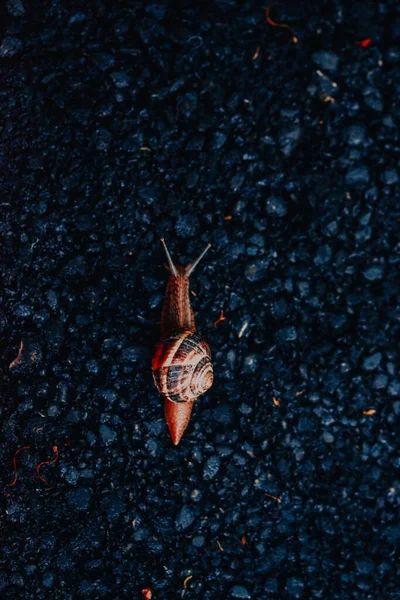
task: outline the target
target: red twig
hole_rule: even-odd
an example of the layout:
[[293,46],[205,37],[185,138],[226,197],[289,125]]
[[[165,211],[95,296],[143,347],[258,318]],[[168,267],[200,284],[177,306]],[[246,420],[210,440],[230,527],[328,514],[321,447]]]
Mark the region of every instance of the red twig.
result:
[[355,43],[362,46],[364,48],[366,48],[371,44],[372,40],[371,38],[366,38],[360,41],[356,41]]
[[11,487],[15,485],[17,480],[17,457],[19,453],[26,449],[30,449],[30,446],[26,446],[19,448],[15,453],[13,459],[14,478],[12,482],[8,484],[6,484],[7,487]]
[[266,20],[271,26],[288,29],[292,34],[292,40],[295,45],[298,41],[297,37],[295,35],[293,30],[288,24],[284,23],[278,23],[272,20],[270,16],[270,11],[271,7],[267,7],[265,11],[265,14]]
[[54,460],[50,461],[43,461],[38,464],[36,468],[36,473],[39,478],[42,482],[47,483],[47,480],[40,475],[40,470],[42,466],[54,464],[58,459],[59,458],[57,446],[53,446],[53,451],[55,454]]

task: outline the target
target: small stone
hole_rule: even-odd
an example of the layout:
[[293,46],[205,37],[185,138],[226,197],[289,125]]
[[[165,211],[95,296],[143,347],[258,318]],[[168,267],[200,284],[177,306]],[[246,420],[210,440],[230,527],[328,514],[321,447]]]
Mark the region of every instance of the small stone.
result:
[[20,317],[29,317],[32,313],[32,309],[30,306],[23,304],[17,304],[14,308],[13,312],[15,316]]
[[382,176],[383,182],[387,185],[393,185],[397,183],[398,183],[399,179],[398,171],[396,169],[390,168],[392,169],[386,169],[383,174],[383,178]]
[[23,6],[22,0],[8,0],[7,4],[7,8],[10,14],[16,17],[21,16],[25,13],[24,4]]
[[79,488],[71,490],[67,495],[67,498],[70,505],[75,509],[79,511],[85,511],[89,506],[92,495],[92,491],[88,488]]
[[245,357],[243,368],[243,373],[245,374],[249,374],[256,373],[258,369],[259,362],[258,357],[256,354],[252,354]]
[[267,274],[267,267],[268,265],[266,260],[262,259],[248,264],[245,270],[245,276],[248,281],[253,282],[260,281],[266,278]]
[[355,167],[350,169],[347,173],[345,179],[345,183],[350,186],[359,187],[364,187],[368,184],[369,180],[369,169],[365,166]]
[[347,133],[348,141],[351,146],[358,146],[364,144],[366,135],[366,128],[362,125],[353,125],[348,128]]
[[231,187],[233,191],[237,191],[241,186],[243,183],[244,179],[244,175],[243,173],[239,173],[239,174],[234,175],[231,180]]
[[284,217],[287,213],[287,204],[283,198],[279,197],[272,197],[267,200],[267,210],[268,214],[273,215],[279,217]]
[[107,518],[110,522],[116,519],[122,515],[122,514],[126,513],[127,507],[124,501],[118,498],[113,498],[107,510]]
[[388,376],[384,374],[379,374],[374,378],[373,385],[374,389],[380,390],[381,389],[385,389],[387,385],[388,381]]
[[330,246],[326,244],[319,247],[316,255],[314,259],[314,263],[319,266],[327,263],[330,261],[332,254],[332,250]]
[[239,585],[235,585],[232,589],[231,592],[231,596],[232,598],[241,599],[250,599],[251,597],[247,589],[243,586]]
[[14,56],[21,51],[23,46],[21,41],[19,39],[11,37],[5,37],[0,47],[0,58],[10,57]]
[[216,149],[220,149],[225,144],[226,140],[226,135],[220,132],[216,132],[213,137],[212,140],[212,148]]
[[102,439],[103,443],[107,446],[111,445],[117,438],[117,434],[115,430],[114,430],[106,424],[102,424],[101,426],[100,424],[99,432]]
[[177,103],[177,117],[186,120],[193,116],[197,109],[197,94],[194,92],[189,92],[182,95],[178,98]]
[[124,72],[114,72],[112,73],[111,74],[111,78],[118,89],[122,89],[130,86],[130,79],[128,75]]
[[87,361],[86,366],[87,371],[92,374],[96,374],[99,372],[100,368],[99,363],[94,359],[89,359],[91,360]]
[[324,431],[322,436],[324,441],[329,444],[333,443],[335,438],[334,437],[330,432],[326,431]]
[[300,580],[296,578],[292,577],[288,579],[286,585],[286,589],[289,595],[296,598],[301,598],[303,595],[304,587],[304,583]]
[[193,546],[200,548],[201,547],[204,545],[205,540],[204,536],[195,536],[192,541]]
[[194,515],[193,513],[187,505],[183,506],[177,517],[175,522],[178,529],[186,530],[193,522],[194,520]]
[[[213,419],[222,424],[227,425],[232,423],[234,417],[234,413],[230,406],[226,404],[222,403],[218,403],[213,413]],[[228,354],[229,356],[229,351]]]
[[363,93],[365,103],[372,109],[378,112],[383,111],[384,105],[383,98],[380,91],[378,89],[371,86],[367,86]]
[[50,572],[46,572],[43,577],[42,581],[44,586],[48,588],[53,586],[54,580],[54,575]]
[[363,277],[369,281],[374,281],[381,280],[383,277],[384,271],[383,266],[379,265],[375,265],[373,266],[368,268],[363,271]]
[[312,53],[312,60],[322,69],[331,72],[336,72],[339,64],[339,59],[338,55],[331,51],[327,50],[320,50]]
[[294,125],[291,127],[287,127],[282,129],[279,134],[279,142],[282,152],[286,157],[290,156],[300,141],[303,132],[302,128],[298,125]]
[[102,71],[106,71],[112,68],[115,64],[115,60],[113,56],[109,54],[101,52],[99,52],[92,55],[92,58],[97,67]]
[[380,363],[382,358],[382,354],[383,353],[377,352],[365,358],[363,362],[363,369],[367,371],[371,371],[376,370]]
[[175,230],[178,236],[184,239],[195,237],[198,232],[199,228],[199,223],[198,218],[194,215],[188,215],[180,216],[177,221],[175,226]]
[[143,363],[147,360],[148,356],[148,350],[143,346],[137,345],[133,345],[127,348],[122,351],[122,357],[125,362],[136,363],[140,362]]
[[399,380],[395,380],[390,383],[388,389],[388,394],[393,397],[396,397],[400,395],[400,382]]
[[280,329],[277,333],[277,337],[280,342],[286,342],[295,341],[297,338],[297,332],[295,327],[293,326],[292,326]]
[[212,456],[207,459],[207,460],[204,467],[203,475],[204,479],[208,480],[214,478],[218,472],[220,467],[220,458],[217,456]]
[[112,138],[111,134],[105,129],[97,129],[94,136],[96,148],[97,149],[101,151],[104,151],[108,149],[110,145]]

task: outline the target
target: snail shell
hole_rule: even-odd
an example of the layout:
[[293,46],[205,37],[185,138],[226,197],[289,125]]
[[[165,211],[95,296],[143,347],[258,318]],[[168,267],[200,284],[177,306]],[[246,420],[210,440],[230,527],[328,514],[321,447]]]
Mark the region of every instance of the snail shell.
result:
[[210,388],[213,382],[213,369],[211,361],[211,353],[208,345],[201,336],[194,332],[187,330],[172,331],[157,343],[152,363],[152,370],[155,386],[164,397],[173,402],[186,402],[193,401]]

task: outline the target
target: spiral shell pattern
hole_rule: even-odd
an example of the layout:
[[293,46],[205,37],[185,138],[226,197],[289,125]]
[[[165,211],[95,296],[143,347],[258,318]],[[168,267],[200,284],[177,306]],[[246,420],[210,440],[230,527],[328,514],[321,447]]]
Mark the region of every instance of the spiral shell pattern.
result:
[[160,340],[156,346],[152,362],[152,372],[155,385],[160,393],[173,402],[185,402],[194,400],[209,389],[213,382],[213,368],[211,362],[211,354],[208,344],[196,333],[184,330],[179,330],[171,333]]

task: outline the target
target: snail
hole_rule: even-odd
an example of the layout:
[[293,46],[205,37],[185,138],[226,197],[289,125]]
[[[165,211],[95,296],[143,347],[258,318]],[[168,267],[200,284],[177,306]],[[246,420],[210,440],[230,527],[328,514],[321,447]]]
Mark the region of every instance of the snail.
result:
[[161,319],[161,338],[156,345],[152,361],[152,372],[155,385],[157,389],[164,397],[164,412],[173,443],[178,444],[189,422],[194,402],[198,397],[209,389],[213,382],[213,370],[209,346],[196,331],[193,311],[190,304],[189,293],[189,277],[212,244],[209,244],[196,260],[186,267],[174,265],[164,239],[161,239],[167,258],[169,275]]

